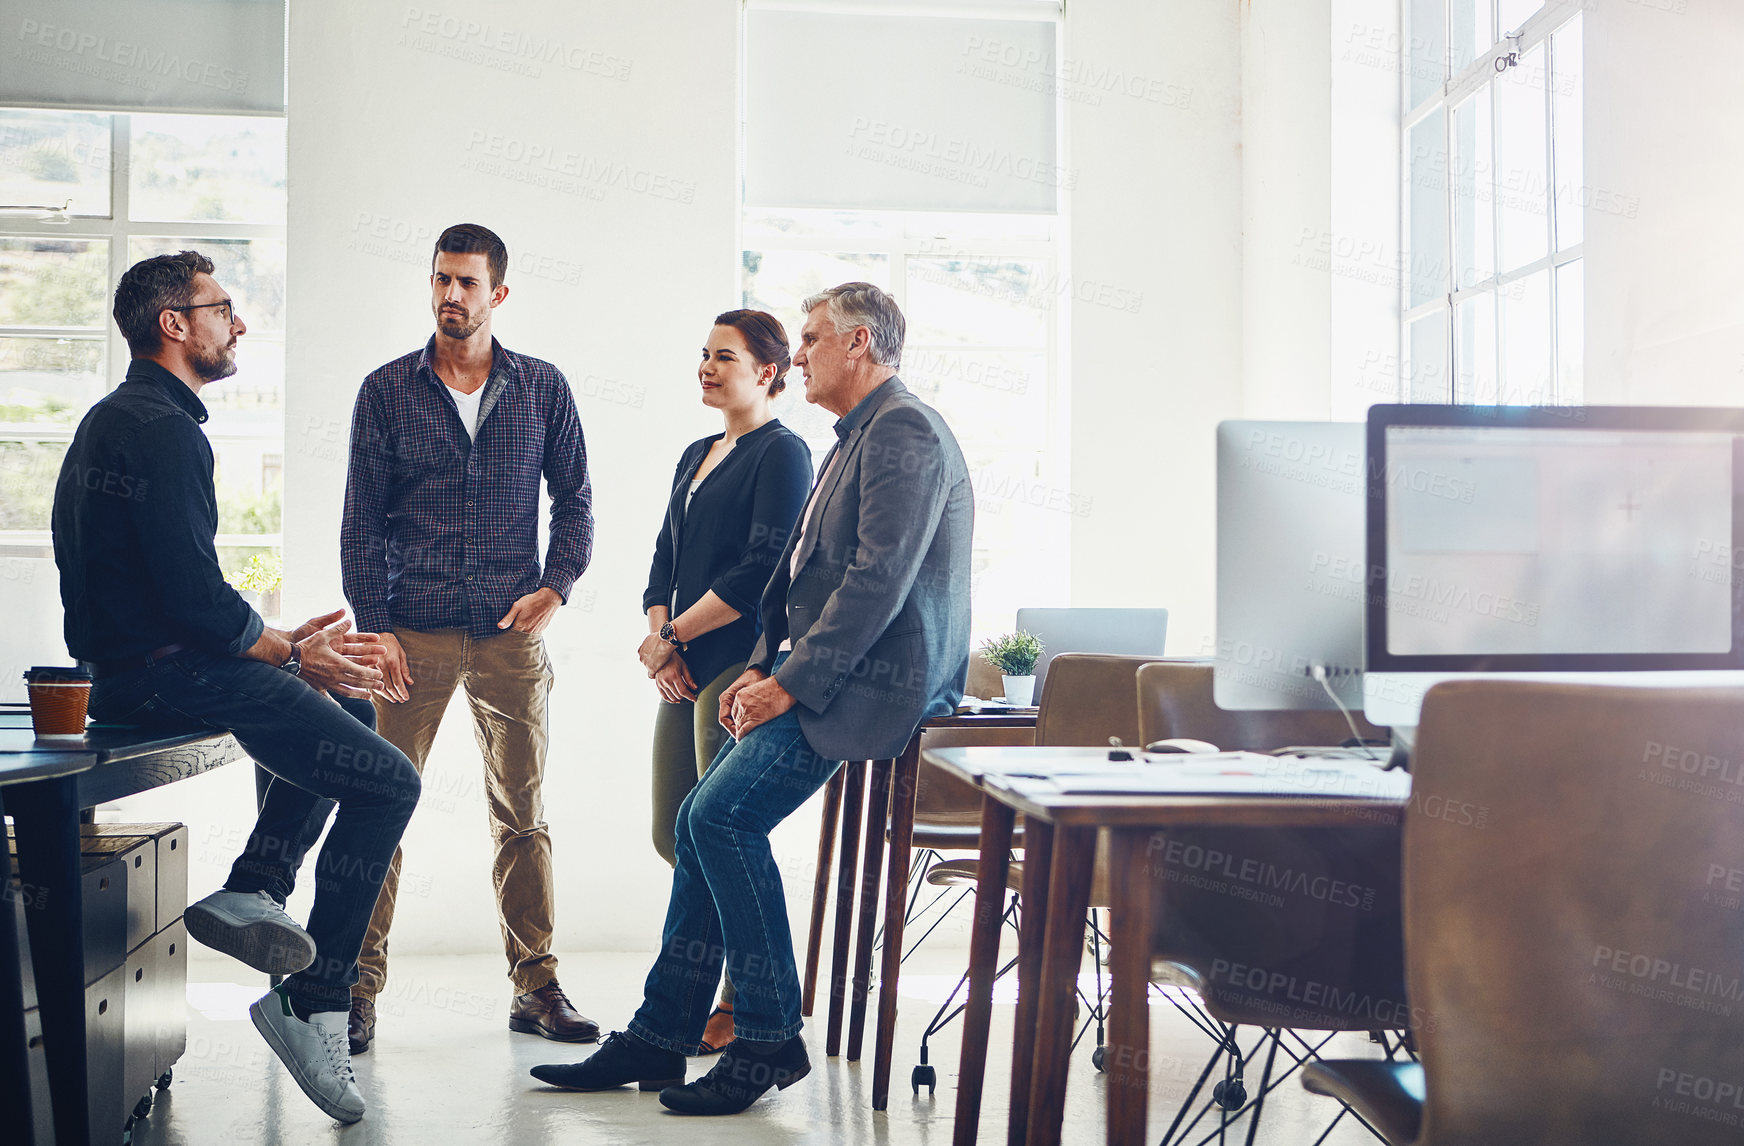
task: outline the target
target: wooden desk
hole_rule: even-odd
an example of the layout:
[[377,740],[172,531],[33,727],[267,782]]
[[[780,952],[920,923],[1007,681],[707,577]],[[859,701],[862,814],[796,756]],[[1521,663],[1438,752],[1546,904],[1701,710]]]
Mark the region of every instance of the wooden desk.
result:
[[[884,935],[873,1081],[873,1109],[887,1107],[913,836],[921,736],[930,729],[1034,728],[1035,712],[963,714],[933,718],[919,726],[899,759],[848,762],[826,786],[807,948],[802,1014],[813,1012],[822,935],[838,821],[841,840],[826,1047],[826,1055],[840,1054],[845,1009],[848,1029],[847,1059],[861,1059],[887,822],[890,835],[889,877],[885,892]],[[850,946],[858,900],[858,931],[852,980],[847,973]],[[861,874],[857,886],[853,867],[861,860]]]
[[[83,1143],[94,1140],[88,1122],[83,967],[83,917],[79,822],[81,810],[209,771],[244,755],[233,737],[214,733],[166,735],[133,728],[93,727],[81,741],[38,742],[29,729],[28,713],[0,712],[0,774],[16,768],[30,777],[8,787],[5,798],[16,825],[19,874],[46,909],[30,913],[28,932],[44,1033],[56,1142]],[[103,1129],[101,1142],[122,1129]]]
[[[1082,938],[1099,829],[1110,828],[1114,872],[1142,869],[1155,831],[1173,827],[1331,827],[1349,825],[1356,816],[1372,826],[1398,826],[1404,816],[1405,798],[1241,795],[1064,795],[1012,773],[1043,774],[1107,756],[1107,749],[1035,748],[928,749],[927,761],[983,789],[981,849],[954,1137],[958,1146],[976,1141],[985,1069],[1001,911],[1015,815],[1025,815],[1025,863],[1008,1143],[1060,1143],[1075,978],[1082,956]],[[1111,1007],[1108,1048],[1108,1143],[1124,1145],[1145,1141],[1148,1095],[1151,902],[1148,881],[1113,878],[1111,882]]]

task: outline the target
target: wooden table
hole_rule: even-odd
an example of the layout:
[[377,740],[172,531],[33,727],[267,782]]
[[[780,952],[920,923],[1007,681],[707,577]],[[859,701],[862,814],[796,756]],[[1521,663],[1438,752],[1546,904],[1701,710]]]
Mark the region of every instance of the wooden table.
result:
[[[838,821],[841,838],[828,1020],[826,1030],[826,1055],[841,1053],[844,1012],[847,1020],[847,1059],[861,1059],[886,831],[890,832],[889,876],[885,891],[884,934],[872,1093],[874,1110],[887,1108],[914,826],[922,734],[931,729],[1034,728],[1037,714],[1033,711],[968,713],[927,719],[915,732],[902,755],[894,760],[848,761],[826,787],[808,939],[802,1012],[809,1016],[814,1010],[819,959]],[[858,904],[853,978],[848,974],[848,958]],[[861,864],[860,879],[855,879],[856,860]]]
[[28,713],[0,712],[0,775],[16,769],[27,777],[6,788],[6,807],[16,824],[19,875],[44,909],[29,913],[29,940],[43,1026],[56,1142],[82,1143],[94,1140],[88,1121],[83,966],[83,915],[80,849],[80,811],[209,771],[241,757],[244,752],[232,737],[216,733],[162,734],[131,728],[92,726],[82,740],[38,741],[30,730]]
[[[926,761],[983,789],[980,862],[953,1142],[961,1146],[977,1139],[1003,899],[1015,816],[1025,815],[1025,860],[1008,1143],[1060,1143],[1073,1003],[1098,832],[1110,828],[1112,872],[1141,870],[1156,830],[1187,827],[1328,827],[1349,825],[1357,814],[1372,827],[1401,824],[1406,798],[1372,797],[1170,794],[1064,795],[1029,777],[1080,767],[1108,749],[1034,748],[954,748],[925,751]],[[1151,902],[1149,880],[1111,878],[1111,1007],[1106,1055],[1108,1100],[1107,1142],[1124,1146],[1144,1141],[1148,1107]]]

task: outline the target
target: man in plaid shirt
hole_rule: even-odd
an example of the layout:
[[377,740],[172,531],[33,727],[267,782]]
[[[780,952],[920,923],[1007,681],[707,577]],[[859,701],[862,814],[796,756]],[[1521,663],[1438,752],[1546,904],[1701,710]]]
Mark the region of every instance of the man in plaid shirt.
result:
[[[598,1025],[576,1012],[556,981],[551,844],[541,797],[547,742],[547,700],[553,677],[541,635],[589,563],[594,525],[583,435],[570,386],[554,365],[506,350],[491,335],[491,313],[506,300],[507,251],[499,236],[482,226],[463,224],[446,229],[436,242],[430,288],[437,330],[423,348],[387,364],[365,378],[354,411],[341,543],[344,589],[361,628],[382,634],[384,683],[375,696],[379,734],[406,754],[420,772],[456,685],[466,689],[486,767],[488,808],[496,850],[493,872],[510,978],[516,987],[509,1028],[563,1041],[595,1041]],[[349,1027],[352,1053],[366,1051],[375,1029],[374,999],[382,987],[402,856],[396,849],[360,954]],[[549,543],[543,570],[537,552],[541,476],[551,496]]]

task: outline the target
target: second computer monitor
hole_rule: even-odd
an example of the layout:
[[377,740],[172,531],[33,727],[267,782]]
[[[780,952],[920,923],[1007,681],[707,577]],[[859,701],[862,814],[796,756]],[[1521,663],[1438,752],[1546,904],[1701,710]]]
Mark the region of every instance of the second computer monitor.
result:
[[1234,710],[1319,710],[1337,707],[1328,690],[1353,710],[1362,706],[1364,567],[1364,427],[1361,423],[1227,421],[1217,431],[1217,583],[1214,696],[1219,707]]

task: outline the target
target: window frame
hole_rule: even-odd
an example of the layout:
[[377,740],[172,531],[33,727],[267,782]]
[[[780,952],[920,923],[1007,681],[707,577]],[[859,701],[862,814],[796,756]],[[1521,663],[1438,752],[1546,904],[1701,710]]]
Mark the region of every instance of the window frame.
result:
[[[1561,388],[1559,269],[1584,258],[1584,239],[1557,250],[1557,120],[1555,116],[1556,66],[1550,39],[1586,10],[1580,0],[1547,0],[1513,34],[1499,28],[1494,42],[1456,75],[1451,73],[1453,0],[1441,0],[1442,85],[1414,107],[1409,104],[1412,68],[1421,63],[1410,56],[1418,36],[1409,26],[1401,40],[1401,119],[1400,308],[1399,382],[1401,401],[1413,402],[1412,380],[1416,372],[1412,349],[1412,329],[1420,320],[1440,316],[1446,352],[1440,364],[1447,372],[1442,402],[1460,403],[1461,360],[1458,325],[1458,306],[1488,293],[1498,300],[1507,287],[1542,272],[1548,279],[1547,339],[1550,351],[1547,394],[1523,395],[1535,405],[1576,404],[1584,392],[1584,378],[1577,383],[1583,393],[1564,393]],[[1454,109],[1499,80],[1510,54],[1520,57],[1540,46],[1544,57],[1545,217],[1547,254],[1510,271],[1501,271],[1499,260],[1488,276],[1464,287],[1459,281],[1454,135]],[[1413,271],[1423,253],[1412,248],[1412,132],[1438,113],[1442,116],[1442,249],[1437,254],[1447,289],[1438,297],[1412,305]],[[1494,368],[1501,387],[1497,400],[1509,397],[1501,367],[1506,359],[1506,336],[1497,312]],[[1489,110],[1492,163],[1497,132],[1497,100],[1491,97]],[[1492,193],[1487,204],[1493,216],[1498,213],[1498,197]],[[1492,220],[1492,233],[1499,235],[1499,220]],[[1574,184],[1584,189],[1584,170]],[[1493,9],[1495,0],[1478,0]],[[1572,209],[1583,210],[1577,196]]]
[[[286,241],[287,225],[225,222],[169,222],[132,219],[130,196],[133,115],[156,112],[95,112],[110,116],[110,202],[108,215],[73,214],[63,223],[26,218],[0,217],[0,240],[20,239],[105,240],[108,244],[108,266],[101,335],[94,337],[90,327],[51,327],[0,325],[0,335],[65,339],[103,343],[105,393],[112,392],[124,380],[131,353],[108,311],[114,286],[131,263],[130,250],[134,238],[185,238],[189,240],[250,239]],[[71,443],[77,428],[0,422],[0,442]],[[214,447],[242,442],[259,447],[264,454],[284,454],[282,412],[277,436],[208,431]],[[265,548],[283,551],[283,532],[270,534],[218,534],[216,548]],[[0,530],[0,548],[45,549],[53,544],[50,529],[34,530]],[[249,332],[249,340],[284,344],[285,332]],[[41,109],[2,107],[0,111]]]

